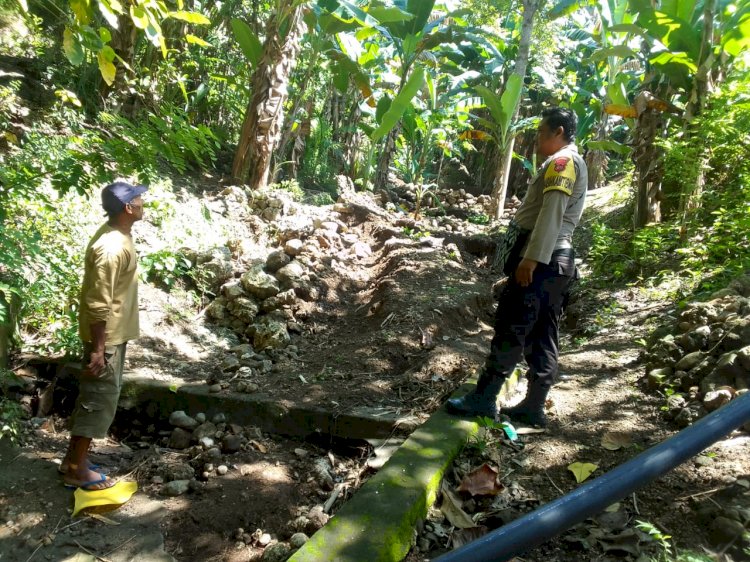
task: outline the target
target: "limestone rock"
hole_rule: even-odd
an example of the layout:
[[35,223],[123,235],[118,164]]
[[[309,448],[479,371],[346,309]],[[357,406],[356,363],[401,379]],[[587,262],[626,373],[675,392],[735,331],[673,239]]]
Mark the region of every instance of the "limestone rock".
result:
[[177,427],[172,432],[169,439],[168,447],[175,449],[185,449],[190,446],[191,438],[191,433],[181,428]]
[[222,285],[221,289],[221,293],[225,296],[227,300],[231,301],[240,297],[247,296],[239,280],[232,280]]
[[225,372],[233,372],[237,370],[240,366],[240,360],[234,355],[227,355],[224,359],[221,364],[221,370]]
[[205,315],[210,319],[215,321],[219,321],[224,320],[230,315],[226,307],[227,302],[224,297],[218,297],[207,306]]
[[277,295],[264,300],[261,304],[261,310],[264,312],[268,312],[279,309],[283,306],[295,304],[296,296],[294,289],[290,289],[277,294]]
[[234,317],[242,323],[245,324],[251,323],[257,315],[259,310],[259,307],[255,300],[245,297],[240,297],[232,301],[230,301],[227,308]]
[[277,271],[290,263],[291,259],[288,254],[280,250],[270,253],[266,261],[266,270],[272,273]]
[[165,481],[169,482],[172,481],[188,481],[194,477],[194,470],[188,463],[177,463],[165,467],[163,474]]
[[171,413],[169,418],[169,422],[172,426],[188,430],[193,430],[199,425],[197,421],[193,418],[189,416],[183,411],[179,410]]
[[704,354],[700,351],[695,351],[684,356],[675,366],[675,370],[679,370],[688,371],[692,369],[698,365],[704,358]]
[[195,269],[197,276],[207,283],[210,288],[216,292],[233,274],[233,267],[230,250],[226,247],[217,247],[197,257],[198,264]]
[[301,283],[304,275],[305,275],[305,270],[299,262],[294,261],[283,267],[276,272],[276,277],[282,288],[282,289],[287,290],[293,288]]
[[307,523],[306,532],[311,535],[324,526],[329,521],[329,516],[323,512],[323,507],[319,505],[312,508],[307,515]]
[[304,533],[299,532],[294,534],[293,534],[289,540],[290,544],[293,548],[298,549],[302,547],[310,538]]
[[242,438],[238,435],[225,435],[222,440],[222,448],[223,452],[229,454],[234,453],[240,450],[242,446]]
[[292,549],[286,542],[276,542],[268,545],[265,549],[261,558],[261,562],[284,562],[292,555]]
[[256,349],[261,350],[268,348],[276,349],[286,347],[290,341],[290,337],[286,327],[286,323],[266,317],[264,317],[254,325],[255,329],[253,337],[253,344]]
[[707,411],[711,412],[717,409],[732,400],[732,392],[727,389],[720,389],[706,393],[703,399],[703,404]]
[[293,257],[299,256],[302,251],[303,245],[303,241],[297,238],[292,238],[294,239],[287,240],[284,245],[284,252],[290,256]]
[[180,496],[188,491],[190,487],[190,480],[176,480],[169,482],[162,488],[160,493],[165,496],[172,497]]
[[264,271],[262,265],[256,265],[242,275],[241,280],[242,285],[246,292],[261,299],[265,299],[275,295],[279,292],[279,287],[278,280]]
[[196,428],[193,433],[193,440],[198,441],[204,437],[208,437],[213,438],[217,430],[217,428],[215,424],[211,422],[205,422]]

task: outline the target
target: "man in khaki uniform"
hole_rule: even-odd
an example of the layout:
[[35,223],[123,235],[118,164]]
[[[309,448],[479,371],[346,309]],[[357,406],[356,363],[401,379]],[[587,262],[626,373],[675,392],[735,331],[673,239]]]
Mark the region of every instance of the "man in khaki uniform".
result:
[[545,427],[544,403],[557,374],[558,366],[558,326],[563,304],[576,271],[572,235],[582,215],[587,189],[587,167],[574,142],[577,126],[576,114],[568,109],[555,107],[544,111],[538,130],[537,153],[546,159],[531,181],[526,195],[498,248],[497,264],[510,277],[499,299],[490,354],[474,391],[463,397],[448,400],[447,410],[455,415],[497,417],[496,399],[502,385],[524,355],[529,366],[529,389],[526,397],[519,405],[500,412],[518,422]]
[[84,370],[80,379],[79,394],[71,421],[71,437],[67,453],[60,468],[66,484],[90,490],[107,489],[115,484],[112,480],[93,470],[88,460],[88,452],[92,438],[105,438],[114,418],[122,384],[122,376],[127,342],[139,337],[137,274],[137,257],[131,235],[132,225],[143,217],[143,202],[141,196],[148,189],[144,186],[118,182],[105,186],[102,192],[102,204],[109,220],[100,227],[89,243],[85,256],[84,275],[80,297],[79,330],[84,346]]

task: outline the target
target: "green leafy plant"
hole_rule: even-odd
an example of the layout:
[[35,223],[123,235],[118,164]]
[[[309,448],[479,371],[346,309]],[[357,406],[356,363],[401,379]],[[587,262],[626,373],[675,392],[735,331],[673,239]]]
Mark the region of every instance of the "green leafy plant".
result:
[[193,266],[192,262],[180,252],[174,252],[167,249],[163,249],[140,257],[139,262],[140,275],[143,280],[154,282],[168,289],[172,288],[179,280],[187,278]]
[[0,368],[0,440],[7,439],[13,443],[17,443],[20,433],[20,424],[26,414],[20,404],[8,396],[8,386],[16,376],[12,371],[4,368]]
[[489,224],[491,219],[487,214],[483,213],[470,213],[468,217],[467,216],[467,221],[471,223],[481,225],[485,225]]
[[648,536],[660,546],[662,550],[661,555],[661,560],[668,560],[672,553],[672,547],[669,541],[671,539],[671,535],[666,534],[653,524],[646,521],[637,520],[636,528],[643,532],[648,534]]

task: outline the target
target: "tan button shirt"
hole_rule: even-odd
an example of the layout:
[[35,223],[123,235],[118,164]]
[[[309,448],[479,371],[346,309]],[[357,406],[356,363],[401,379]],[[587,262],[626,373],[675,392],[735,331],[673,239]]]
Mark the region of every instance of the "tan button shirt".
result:
[[139,326],[137,278],[138,273],[136,252],[131,237],[106,224],[99,228],[87,247],[84,266],[84,275],[80,297],[79,328],[81,339],[85,342],[92,342],[90,324],[102,321],[106,322],[106,346],[117,345],[139,337]]
[[572,234],[580,220],[584,207],[588,183],[587,167],[575,144],[569,144],[544,161],[538,172],[532,179],[527,193],[515,216],[515,220],[523,229],[532,230],[523,253],[523,257],[542,263],[549,264],[554,250],[572,247]]

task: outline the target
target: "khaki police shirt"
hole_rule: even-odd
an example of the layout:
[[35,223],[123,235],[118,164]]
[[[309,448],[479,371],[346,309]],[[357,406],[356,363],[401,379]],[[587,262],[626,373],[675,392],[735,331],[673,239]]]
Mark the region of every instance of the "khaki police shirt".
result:
[[80,299],[79,324],[79,333],[84,342],[92,342],[90,324],[102,321],[106,322],[106,345],[118,345],[139,337],[138,295],[137,286],[137,257],[131,237],[106,224],[100,227],[89,243],[85,254],[84,273]]
[[580,220],[584,207],[588,183],[588,174],[586,165],[575,144],[569,144],[545,160],[538,172],[532,179],[527,193],[515,216],[515,221],[524,229],[532,230],[523,253],[523,257],[548,265],[555,250],[572,247],[572,234]]

